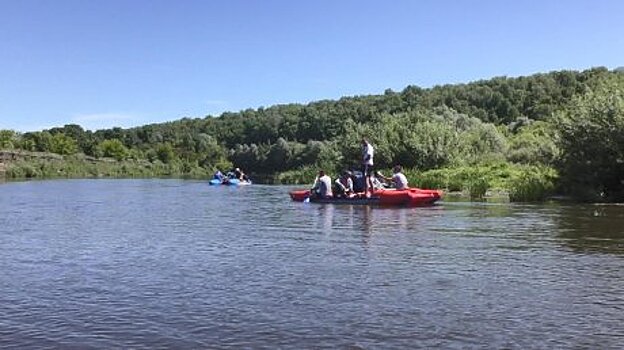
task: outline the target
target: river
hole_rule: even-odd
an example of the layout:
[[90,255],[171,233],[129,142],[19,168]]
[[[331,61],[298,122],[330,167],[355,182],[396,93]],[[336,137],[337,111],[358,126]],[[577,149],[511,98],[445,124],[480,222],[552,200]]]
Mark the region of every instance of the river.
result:
[[0,349],[220,348],[342,348],[346,349],[395,348],[622,348],[624,344],[624,206],[448,202],[429,208],[377,208],[290,202],[285,186],[210,187],[206,182],[178,180],[117,180],[99,179],[0,183]]

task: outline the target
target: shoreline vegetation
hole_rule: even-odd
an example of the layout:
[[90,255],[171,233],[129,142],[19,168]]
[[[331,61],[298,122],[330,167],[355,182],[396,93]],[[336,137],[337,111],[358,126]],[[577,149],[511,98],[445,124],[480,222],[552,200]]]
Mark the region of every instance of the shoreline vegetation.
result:
[[[0,159],[4,158],[6,163],[0,163],[0,170],[5,169],[4,180],[104,178],[170,178],[203,179],[211,178],[212,170],[203,168],[187,169],[181,164],[167,164],[157,161],[118,160],[111,158],[96,158],[83,155],[62,156],[52,153],[20,151],[0,151]],[[535,193],[526,193],[521,197],[525,200],[538,201],[553,193],[553,185],[557,176],[555,172],[548,174],[539,174],[548,169],[499,163],[477,167],[470,167],[433,170],[422,172],[412,169],[403,169],[413,187],[442,189],[457,196],[469,197],[473,199],[482,199],[488,196],[509,197],[512,201],[517,190],[531,191]],[[254,182],[264,184],[309,185],[317,174],[317,168],[309,167],[275,174],[253,174]],[[521,181],[528,181],[530,185],[524,185]]]
[[186,118],[177,121],[125,129],[115,128],[92,132],[74,124],[42,131],[22,133],[0,129],[0,179],[59,178],[134,178],[167,177],[207,179],[218,169],[226,170],[235,165],[249,172],[256,183],[292,184],[311,184],[319,168],[336,176],[342,169],[357,169],[360,156],[360,139],[365,136],[375,147],[376,168],[387,175],[394,164],[402,164],[411,186],[440,189],[454,193],[460,192],[477,201],[492,193],[508,194],[510,201],[521,202],[543,201],[554,196],[569,196],[578,201],[599,202],[615,202],[624,200],[624,74],[621,69],[594,68],[580,72],[561,71],[516,78],[501,77],[464,84],[438,86],[428,89],[409,86],[399,93],[388,89],[381,95],[358,96],[301,104],[280,105],[194,119]]

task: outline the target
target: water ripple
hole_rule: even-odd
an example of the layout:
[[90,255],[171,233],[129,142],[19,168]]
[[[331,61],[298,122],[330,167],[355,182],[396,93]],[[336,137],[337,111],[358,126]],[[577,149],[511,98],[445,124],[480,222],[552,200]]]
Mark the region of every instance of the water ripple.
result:
[[334,348],[357,349],[380,348],[597,348],[619,348],[623,340],[624,276],[624,213],[620,207],[451,203],[429,208],[376,208],[295,203],[288,200],[287,187],[255,186],[236,188],[207,186],[205,182],[172,180],[75,180],[0,184],[0,252],[0,349],[215,348]]

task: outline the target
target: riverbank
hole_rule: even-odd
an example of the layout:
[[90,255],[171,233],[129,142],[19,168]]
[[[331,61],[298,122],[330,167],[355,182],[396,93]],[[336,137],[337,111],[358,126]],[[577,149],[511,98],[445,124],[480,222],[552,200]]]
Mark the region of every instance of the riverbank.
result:
[[163,177],[183,177],[206,178],[211,175],[212,171],[196,166],[195,167],[180,163],[164,163],[158,160],[152,162],[145,160],[128,160],[118,161],[112,158],[96,158],[79,154],[68,156],[62,156],[57,154],[44,152],[12,151],[0,151],[0,177],[7,180],[22,179],[51,178],[93,178],[108,177],[115,178],[119,177],[136,178]]
[[[441,189],[449,193],[457,193],[474,200],[482,200],[488,197],[506,197],[513,202],[537,202],[546,200],[556,194],[558,175],[553,169],[544,167],[513,164],[504,162],[481,165],[445,168],[421,172],[416,169],[404,169],[411,185],[420,188]],[[81,155],[62,156],[50,153],[18,151],[1,151],[0,156],[0,178],[8,180],[52,178],[153,178],[162,177],[210,179],[215,169],[207,169],[194,164],[179,162],[164,163],[159,160],[152,161],[142,160],[126,160],[120,161],[110,158],[97,158]],[[270,174],[250,174],[254,183],[271,184],[294,184],[309,185],[314,181],[318,167],[305,167],[303,168]]]

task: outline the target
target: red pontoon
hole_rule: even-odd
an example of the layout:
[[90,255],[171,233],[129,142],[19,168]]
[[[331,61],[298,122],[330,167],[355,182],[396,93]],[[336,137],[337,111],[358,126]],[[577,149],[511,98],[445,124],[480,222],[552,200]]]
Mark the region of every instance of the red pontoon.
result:
[[443,192],[438,190],[430,190],[413,188],[403,190],[387,189],[375,190],[369,198],[365,197],[362,193],[350,198],[322,198],[310,197],[310,190],[297,190],[289,192],[290,197],[295,201],[303,202],[308,200],[314,203],[326,203],[341,204],[364,205],[399,206],[426,206],[431,205],[442,198]]

